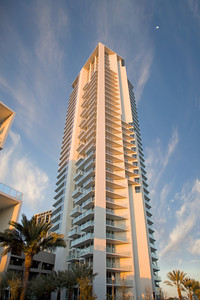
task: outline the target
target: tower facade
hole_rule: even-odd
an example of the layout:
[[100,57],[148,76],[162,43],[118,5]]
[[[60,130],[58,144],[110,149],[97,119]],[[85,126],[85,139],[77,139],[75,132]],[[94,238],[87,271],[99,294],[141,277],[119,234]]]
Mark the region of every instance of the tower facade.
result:
[[64,234],[67,241],[67,249],[57,249],[56,264],[56,269],[63,269],[77,261],[82,261],[92,266],[94,273],[98,273],[94,281],[94,291],[99,300],[104,300],[107,294],[115,293],[115,299],[122,299],[122,290],[128,294],[130,298],[143,299],[147,293],[151,299],[158,294],[159,282],[157,259],[151,209],[145,168],[136,105],[132,86],[127,77],[124,61],[121,57],[103,45],[99,43],[73,83],[73,90],[70,96],[61,150],[57,185],[52,216],[53,231]]

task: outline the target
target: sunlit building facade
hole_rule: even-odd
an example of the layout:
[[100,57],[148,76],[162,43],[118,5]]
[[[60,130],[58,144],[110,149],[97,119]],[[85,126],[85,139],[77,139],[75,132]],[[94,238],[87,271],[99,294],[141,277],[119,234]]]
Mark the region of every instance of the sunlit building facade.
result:
[[157,259],[152,217],[142,146],[135,99],[132,84],[128,81],[124,61],[121,57],[103,45],[99,43],[73,83],[73,90],[70,96],[61,151],[55,200],[53,204],[54,208],[52,215],[53,231],[64,234],[67,242],[67,248],[57,250],[56,263],[56,269],[64,269],[78,261],[82,261],[92,266],[94,272],[98,274],[94,281],[94,291],[99,300],[104,300],[107,294],[114,294],[116,300],[121,298],[121,294],[125,287],[130,299],[143,299],[148,294],[150,299],[159,295],[159,281]]

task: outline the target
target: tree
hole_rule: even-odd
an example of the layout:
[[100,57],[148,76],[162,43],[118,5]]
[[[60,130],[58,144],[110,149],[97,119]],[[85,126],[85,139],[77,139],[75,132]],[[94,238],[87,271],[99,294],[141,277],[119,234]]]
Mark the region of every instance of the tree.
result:
[[51,299],[51,293],[55,291],[56,289],[56,285],[52,278],[51,274],[49,275],[39,275],[31,280],[28,285],[26,296],[26,299],[32,299],[32,297],[36,297],[36,299],[41,300],[47,300]]
[[[16,300],[19,298],[21,286],[21,278],[20,274],[12,271],[8,271],[1,274],[1,280],[0,278],[1,284],[0,282],[1,288],[1,290],[9,288],[10,292],[10,300]],[[0,298],[1,300],[1,295]]]
[[194,280],[192,288],[193,292],[193,294],[197,295],[199,299],[200,300],[200,282],[195,280]]
[[187,277],[183,279],[183,285],[185,289],[188,293],[189,297],[190,300],[192,300],[193,289],[195,282],[195,280],[193,279],[191,279]]
[[51,275],[52,281],[54,282],[55,286],[55,290],[57,290],[57,300],[60,300],[61,292],[64,287],[66,287],[67,277],[68,277],[67,274],[68,271],[67,270],[65,271],[61,271],[57,270],[59,271],[54,271]]
[[30,269],[33,261],[33,256],[43,250],[47,249],[51,249],[55,247],[65,247],[66,245],[63,239],[64,235],[59,235],[53,232],[49,233],[52,226],[50,223],[40,222],[42,223],[36,223],[36,218],[32,217],[29,221],[26,216],[22,214],[21,224],[13,221],[9,222],[12,227],[11,229],[7,229],[3,232],[0,232],[0,246],[6,247],[1,255],[5,255],[11,251],[13,251],[17,254],[21,254],[23,251],[25,255],[25,267],[24,274],[22,282],[22,288],[20,298],[20,300],[24,300],[25,298],[27,286],[29,278]]
[[95,297],[97,296],[93,295],[92,286],[92,282],[97,273],[93,274],[93,269],[86,264],[78,263],[73,266],[72,268],[72,272],[73,272],[79,287],[79,293],[80,291],[79,299],[82,300],[82,299],[87,300],[93,300],[97,298]]
[[121,287],[120,285],[121,291],[121,299],[124,300],[130,299],[131,295],[132,297],[132,292],[130,290],[127,286],[127,282],[124,276],[123,275],[121,282]]
[[181,291],[183,290],[182,284],[183,286],[183,280],[185,279],[186,273],[182,272],[184,271],[176,270],[171,271],[173,272],[168,272],[167,274],[167,278],[169,279],[168,281],[164,281],[165,284],[171,286],[175,286],[177,289],[178,295],[180,300],[182,299]]

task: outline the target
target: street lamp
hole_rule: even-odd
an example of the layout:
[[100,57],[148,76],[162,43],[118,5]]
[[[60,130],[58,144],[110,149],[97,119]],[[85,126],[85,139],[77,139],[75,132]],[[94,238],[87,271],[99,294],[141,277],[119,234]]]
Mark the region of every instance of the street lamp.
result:
[[112,300],[114,300],[114,282],[115,278],[114,274],[112,274]]

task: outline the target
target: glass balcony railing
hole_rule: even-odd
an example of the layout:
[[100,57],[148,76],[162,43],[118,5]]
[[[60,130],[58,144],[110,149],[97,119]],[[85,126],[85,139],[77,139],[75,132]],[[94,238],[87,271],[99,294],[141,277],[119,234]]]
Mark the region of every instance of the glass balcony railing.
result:
[[108,285],[112,285],[114,282],[114,285],[127,286],[133,286],[133,281],[131,280],[123,280],[115,279],[113,283],[112,278],[107,278],[106,281],[107,279],[107,283]]
[[20,192],[12,188],[11,187],[4,184],[0,182],[0,192],[2,192],[18,200],[22,200],[23,194]]
[[79,244],[83,243],[88,240],[91,239],[95,238],[94,237],[94,234],[93,233],[89,233],[71,242],[71,247],[73,247]]
[[116,269],[126,271],[130,271],[132,270],[132,266],[128,265],[122,265],[118,263],[108,262],[107,261],[106,266],[107,268]]

